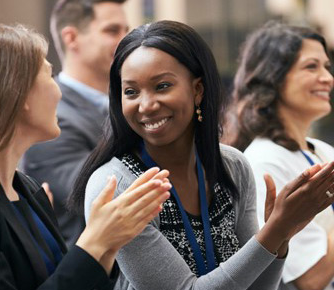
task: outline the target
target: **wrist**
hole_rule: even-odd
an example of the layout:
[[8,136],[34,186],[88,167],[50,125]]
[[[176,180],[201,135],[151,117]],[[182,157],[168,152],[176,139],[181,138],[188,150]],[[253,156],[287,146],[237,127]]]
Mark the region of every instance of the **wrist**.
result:
[[101,265],[105,270],[108,276],[109,275],[110,275],[116,258],[117,252],[118,251],[109,250],[102,256],[99,262]]
[[277,227],[275,222],[268,221],[258,233],[256,236],[256,238],[260,244],[273,254],[277,255],[276,254],[284,256],[286,253],[287,248],[285,248],[289,241],[288,239],[288,235],[284,235],[286,234],[278,227]]
[[277,258],[281,259],[285,259],[288,253],[288,247],[289,241],[284,241],[286,242],[283,242],[281,246],[278,250],[277,253]]
[[89,254],[97,261],[99,262],[104,254],[105,254],[107,250],[102,246],[92,237],[90,235],[88,231],[84,230],[75,244],[84,250]]

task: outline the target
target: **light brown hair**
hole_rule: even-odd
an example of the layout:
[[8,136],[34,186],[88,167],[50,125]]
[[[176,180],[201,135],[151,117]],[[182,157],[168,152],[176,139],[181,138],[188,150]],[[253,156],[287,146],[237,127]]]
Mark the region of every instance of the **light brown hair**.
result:
[[4,149],[10,141],[14,133],[17,120],[29,92],[32,87],[46,55],[48,46],[47,42],[43,36],[33,30],[21,25],[8,26],[0,23],[0,150]]

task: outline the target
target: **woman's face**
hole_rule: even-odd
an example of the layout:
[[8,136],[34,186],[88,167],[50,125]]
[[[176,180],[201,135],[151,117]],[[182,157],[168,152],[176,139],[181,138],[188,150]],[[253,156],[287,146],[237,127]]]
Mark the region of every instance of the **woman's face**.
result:
[[170,55],[158,49],[143,47],[139,47],[130,54],[124,62],[121,70],[122,92],[122,107],[123,113],[128,123],[135,132],[142,137],[147,145],[160,146],[166,145],[176,142],[180,142],[192,140],[194,132],[193,128],[194,106],[201,103],[203,92],[203,86],[200,78],[194,78],[187,68]]
[[61,98],[61,92],[58,86],[52,77],[52,66],[45,59],[39,71],[35,81],[31,89],[28,94],[18,125],[22,127],[26,135],[32,137],[34,142],[44,141],[56,138],[60,133],[56,113],[57,106]]
[[309,39],[304,39],[299,54],[295,63],[287,74],[281,93],[281,101],[279,105],[280,113],[284,116],[287,114],[291,115],[292,114],[301,120],[314,121],[328,114],[331,110],[330,101],[330,93],[333,87],[333,78],[330,72],[330,62],[321,43],[315,40]]

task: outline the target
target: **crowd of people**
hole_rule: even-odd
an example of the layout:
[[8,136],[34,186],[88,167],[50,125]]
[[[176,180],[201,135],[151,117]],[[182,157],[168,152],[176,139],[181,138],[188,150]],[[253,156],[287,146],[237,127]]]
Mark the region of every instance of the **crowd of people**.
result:
[[[242,47],[232,93],[232,102],[224,92],[214,57],[209,47],[194,29],[183,23],[165,20],[143,25],[129,32],[123,8],[124,0],[59,0],[52,11],[51,30],[62,65],[62,73],[52,78],[52,66],[46,59],[48,44],[42,35],[22,25],[0,25],[0,289],[9,290],[58,289],[109,289],[132,290],[163,289],[224,289],[283,290],[334,289],[334,149],[331,145],[308,136],[309,129],[315,121],[329,114],[331,93],[334,83],[325,39],[314,30],[271,21],[250,34]],[[50,191],[40,186],[42,182],[48,182]]]

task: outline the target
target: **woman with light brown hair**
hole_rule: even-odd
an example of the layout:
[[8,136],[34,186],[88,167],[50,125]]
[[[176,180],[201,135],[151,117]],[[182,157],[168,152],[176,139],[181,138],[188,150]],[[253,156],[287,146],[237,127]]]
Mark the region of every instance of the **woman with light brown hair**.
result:
[[0,24],[0,194],[0,289],[23,289],[27,290],[40,289],[113,289],[118,268],[114,263],[115,255],[122,246],[134,238],[161,209],[161,204],[169,195],[168,172],[154,168],[144,173],[128,188],[126,195],[111,201],[115,189],[116,181],[115,177],[110,177],[105,187],[94,202],[91,216],[84,231],[73,248],[68,252],[58,229],[51,205],[43,189],[31,178],[16,170],[19,159],[30,146],[36,143],[56,138],[61,133],[57,123],[56,108],[61,96],[60,90],[52,78],[52,67],[46,60],[47,44],[43,37],[37,33],[20,25],[8,26]]

